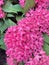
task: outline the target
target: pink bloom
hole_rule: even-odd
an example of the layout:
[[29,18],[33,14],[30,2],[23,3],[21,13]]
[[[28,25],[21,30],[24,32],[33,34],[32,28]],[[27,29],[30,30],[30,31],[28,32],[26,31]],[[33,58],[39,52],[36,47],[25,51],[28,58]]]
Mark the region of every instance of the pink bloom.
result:
[[31,17],[35,19],[36,21],[36,25],[37,23],[40,28],[40,30],[41,32],[49,34],[49,10],[45,9],[41,9],[40,7],[40,9],[38,8],[34,11],[31,9],[27,14],[26,12],[26,17]]
[[0,8],[0,18],[4,18],[5,17],[5,13],[3,11],[1,7]]
[[4,4],[4,0],[0,0],[0,6]]
[[44,54],[45,56],[45,52],[41,51],[42,49],[42,47],[44,42],[42,33],[47,33],[48,35],[49,31],[49,17],[48,19],[49,15],[49,11],[45,9],[41,9],[43,10],[40,9],[39,10],[33,11],[31,10],[30,14],[29,12],[30,17],[28,16],[19,21],[17,26],[13,26],[9,28],[8,29],[5,35],[4,42],[5,40],[5,44],[7,48],[6,54],[8,54],[6,55],[12,58],[17,60],[17,62],[23,62],[21,61],[27,62],[30,58],[34,59],[32,58],[36,57],[36,54],[38,56],[37,59],[39,57],[38,54],[42,54],[43,55]]
[[[35,20],[33,23],[33,18],[29,17],[30,18],[25,18],[19,21],[19,22],[18,26],[13,26],[7,29],[9,30],[6,32],[5,39],[4,40],[7,47],[7,52],[6,52],[8,56],[12,57],[13,58],[17,59],[17,61],[22,61],[23,59],[24,62],[28,60],[29,57],[32,57],[32,53],[34,53],[34,50],[38,49],[36,50],[41,50],[43,45],[43,40],[42,35],[39,31],[38,25],[37,25]],[[10,33],[10,34],[9,35],[9,33]],[[15,49],[15,50],[14,51],[14,49]]]
[[15,65],[13,59],[11,58],[7,58],[7,64],[10,65]]
[[[49,65],[49,56],[46,56],[46,52],[42,50],[44,49],[42,47],[44,43],[43,33],[45,33],[49,34],[49,10],[45,9],[41,9],[43,8],[40,6],[37,8],[36,9],[34,12],[31,8],[30,11],[29,10],[27,14],[26,12],[26,17],[18,21],[18,25],[16,26],[12,26],[9,28],[8,29],[5,35],[4,41],[7,48],[6,51],[6,53],[9,58],[8,57],[9,61],[9,63],[8,61],[9,65],[13,65],[14,61],[14,60],[18,63],[22,62],[22,60],[25,64],[26,65]],[[44,0],[42,1],[38,0],[40,1],[39,5],[42,5],[40,4],[44,2],[45,4],[45,1]],[[37,0],[36,4],[38,2]],[[12,64],[10,64],[11,61]],[[24,3],[23,4],[24,6]]]
[[36,3],[38,7],[45,8],[49,7],[48,6],[48,0],[35,0]]
[[20,2],[21,7],[24,7],[25,3],[26,0],[19,0],[19,4]]
[[30,60],[31,61],[26,62],[26,64],[24,65],[49,65],[49,56],[43,55],[44,56],[39,57],[41,56],[35,56],[35,58]]

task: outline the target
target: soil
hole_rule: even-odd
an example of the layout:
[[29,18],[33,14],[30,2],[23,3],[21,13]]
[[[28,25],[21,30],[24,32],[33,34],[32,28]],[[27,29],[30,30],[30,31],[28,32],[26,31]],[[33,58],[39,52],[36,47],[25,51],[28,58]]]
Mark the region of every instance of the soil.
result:
[[0,48],[0,65],[6,65],[6,55],[5,50],[4,50]]

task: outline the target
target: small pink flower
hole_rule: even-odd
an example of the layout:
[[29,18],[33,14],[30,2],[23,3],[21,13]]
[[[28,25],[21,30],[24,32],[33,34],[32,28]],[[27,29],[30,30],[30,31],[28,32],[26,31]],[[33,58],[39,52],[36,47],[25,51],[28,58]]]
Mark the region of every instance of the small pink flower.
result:
[[4,18],[5,17],[5,13],[3,11],[1,7],[0,8],[0,18]]
[[37,2],[38,7],[41,6],[43,8],[47,8],[48,6],[48,0],[35,0],[36,4]]
[[0,0],[0,6],[4,4],[4,0]]
[[21,7],[24,7],[25,3],[26,0],[19,0],[19,4],[20,2]]
[[7,64],[10,65],[15,65],[13,59],[11,58],[7,58]]

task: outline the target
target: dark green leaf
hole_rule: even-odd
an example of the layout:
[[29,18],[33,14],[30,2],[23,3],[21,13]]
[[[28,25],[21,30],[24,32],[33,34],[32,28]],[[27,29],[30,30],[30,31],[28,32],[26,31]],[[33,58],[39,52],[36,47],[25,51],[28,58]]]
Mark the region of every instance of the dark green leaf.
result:
[[9,19],[5,19],[7,20],[3,20],[5,21],[3,25],[2,26],[1,28],[0,26],[0,30],[2,34],[9,26],[17,25],[11,20]]
[[9,28],[9,26],[17,25],[12,21],[13,20],[7,19],[5,20],[5,21]]
[[5,51],[6,48],[4,42],[4,35],[2,34],[0,38],[0,48],[4,49]]
[[0,28],[4,23],[1,19],[0,22]]

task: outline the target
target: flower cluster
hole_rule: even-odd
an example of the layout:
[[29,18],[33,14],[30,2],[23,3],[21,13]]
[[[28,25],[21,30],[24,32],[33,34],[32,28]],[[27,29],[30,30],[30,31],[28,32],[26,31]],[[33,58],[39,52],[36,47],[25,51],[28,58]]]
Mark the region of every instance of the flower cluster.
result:
[[6,15],[5,14],[2,9],[2,5],[4,4],[4,0],[0,0],[0,18],[2,18]]
[[32,9],[27,13],[26,12],[26,17],[32,17],[34,21],[35,18],[36,21],[36,25],[37,23],[39,27],[41,32],[46,33],[49,35],[49,10],[45,9],[40,9],[42,8],[38,9],[37,8],[34,12]]
[[[23,18],[23,19],[19,21],[18,26],[12,26],[12,27],[8,28],[8,31],[6,32],[5,38],[4,40],[7,48],[7,52],[6,52],[7,56],[9,56],[10,58],[13,58],[13,61],[15,59],[17,60],[17,62],[22,62],[22,61],[27,62],[28,60],[30,60],[31,57],[32,59],[37,56],[36,55],[38,55],[39,52],[42,50],[43,43],[44,43],[43,36],[42,36],[42,31],[43,33],[47,33],[49,31],[48,29],[49,29],[49,19],[47,19],[47,17],[48,15],[47,15],[48,13],[47,11],[44,13],[45,14],[45,16],[43,14],[41,14],[42,12],[40,13],[39,11],[38,13],[36,12],[37,13],[37,17],[32,16],[32,17],[30,16],[30,17]],[[38,15],[38,13],[40,14]],[[41,16],[42,15],[42,17]],[[43,18],[45,18],[43,19]],[[46,27],[46,26],[48,26]],[[47,14],[46,13],[47,13]],[[40,15],[41,14],[41,15]],[[46,16],[47,15],[47,16]],[[38,16],[39,16],[39,17]],[[46,16],[46,17],[45,17]],[[38,17],[38,18],[37,17]],[[46,19],[47,19],[47,20]],[[44,29],[44,30],[43,30]],[[46,30],[46,31],[45,31]],[[44,52],[44,51],[43,52]]]
[[[25,65],[49,65],[49,56],[47,56],[45,51],[43,49],[44,42],[43,33],[45,33],[49,35],[49,10],[48,10],[44,8],[45,7],[41,8],[42,6],[40,5],[44,3],[48,1],[47,0],[43,1],[45,0],[36,0],[36,4],[38,1],[39,5],[38,6],[40,7],[36,8],[35,12],[33,9],[31,9],[26,13],[25,18],[22,19],[18,21],[17,25],[18,24],[19,25],[13,26],[12,26],[9,28],[8,29],[6,32],[4,40],[6,47],[7,47],[6,52],[6,53],[8,57],[7,59],[8,65],[21,65],[19,64],[23,62],[24,64]],[[20,5],[21,3],[23,7],[24,6],[24,2],[26,1],[22,0],[24,1],[21,0]],[[22,3],[23,1],[23,5]]]
[[31,60],[29,61],[24,65],[49,65],[49,56],[44,55],[42,56],[37,56],[33,59],[29,59]]
[[[36,54],[35,51],[38,51],[42,49],[42,46],[43,46],[43,39],[41,33],[38,31],[38,27],[36,25],[32,25],[35,24],[35,22],[32,23],[32,21],[31,22],[30,21],[27,21],[27,19],[26,20],[27,22],[25,23],[25,25],[22,25],[22,26],[21,25],[15,26],[8,29],[7,33],[6,33],[6,35],[5,35],[6,38],[4,39],[6,44],[7,48],[8,49],[7,52],[6,52],[8,56],[12,57],[12,58],[17,59],[18,62],[22,61],[22,60],[26,62],[29,58],[32,57],[32,53],[34,55]],[[25,21],[25,19],[23,19]],[[20,34],[20,32],[22,33]],[[30,22],[28,23],[28,22]],[[25,26],[25,25],[27,25]],[[32,29],[32,28],[34,28]],[[10,33],[10,35],[9,34]],[[39,47],[39,46],[41,46]],[[36,27],[36,28],[35,27]],[[37,29],[37,30],[36,29]],[[15,49],[15,50],[14,50]]]
[[35,0],[36,3],[38,7],[45,8],[49,7],[48,6],[48,0]]

